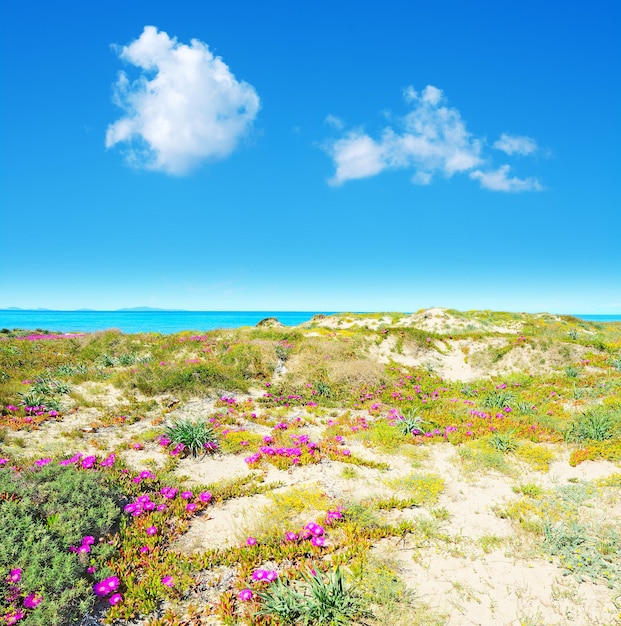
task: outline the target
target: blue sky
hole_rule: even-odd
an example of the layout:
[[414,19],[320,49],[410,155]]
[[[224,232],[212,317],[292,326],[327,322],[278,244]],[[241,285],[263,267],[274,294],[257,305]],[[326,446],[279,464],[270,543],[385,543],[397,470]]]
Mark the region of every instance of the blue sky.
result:
[[621,11],[619,2],[341,2],[142,2],[24,2],[1,3],[0,44],[4,88],[0,101],[0,206],[3,237],[0,258],[0,306],[110,309],[139,306],[201,310],[415,310],[427,306],[586,313],[621,313],[620,120],[618,27]]

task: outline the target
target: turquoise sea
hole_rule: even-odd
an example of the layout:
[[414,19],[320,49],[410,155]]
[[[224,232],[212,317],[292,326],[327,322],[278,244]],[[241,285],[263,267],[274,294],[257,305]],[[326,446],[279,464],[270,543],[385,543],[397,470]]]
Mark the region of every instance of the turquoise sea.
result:
[[[115,328],[125,333],[156,332],[166,334],[189,330],[194,331],[206,331],[221,328],[236,328],[244,326],[253,326],[266,317],[275,317],[286,326],[294,326],[309,320],[317,313],[331,314],[328,312],[234,311],[44,311],[18,310],[0,310],[0,329],[5,328],[12,329],[16,328],[33,330],[40,329],[69,333],[74,332],[90,332]],[[586,320],[600,322],[621,321],[621,315],[586,315],[575,315]]]
[[239,311],[79,311],[41,311],[19,310],[0,310],[0,329],[5,328],[12,329],[16,328],[33,330],[40,329],[69,333],[74,332],[90,332],[109,329],[119,329],[125,333],[154,332],[166,334],[184,331],[200,331],[256,325],[260,321],[268,317],[275,317],[285,326],[295,326],[311,319],[313,315],[320,312]]

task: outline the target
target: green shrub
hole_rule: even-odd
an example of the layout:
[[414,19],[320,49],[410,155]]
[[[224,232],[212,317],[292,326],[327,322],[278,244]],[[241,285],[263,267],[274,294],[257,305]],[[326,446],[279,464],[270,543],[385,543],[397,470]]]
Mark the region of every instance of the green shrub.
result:
[[36,609],[26,611],[26,615],[19,623],[24,626],[48,626],[74,623],[91,609],[95,598],[86,572],[87,558],[69,550],[70,546],[79,546],[86,535],[96,538],[88,557],[102,560],[111,555],[112,547],[105,543],[99,544],[96,540],[107,533],[120,517],[119,494],[107,485],[102,475],[92,470],[84,470],[51,464],[41,469],[33,469],[14,472],[8,468],[0,470],[0,579],[4,581],[12,569],[22,569],[21,579],[17,585],[18,598],[12,598],[10,586],[4,584],[0,591],[0,613],[4,614],[10,606],[20,607],[24,597],[34,592],[44,598]]

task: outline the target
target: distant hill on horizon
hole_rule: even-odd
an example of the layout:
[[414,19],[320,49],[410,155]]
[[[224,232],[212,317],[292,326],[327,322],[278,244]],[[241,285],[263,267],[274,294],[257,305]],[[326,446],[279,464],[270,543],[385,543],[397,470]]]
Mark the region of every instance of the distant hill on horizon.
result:
[[[99,312],[98,310],[89,308],[71,309],[55,309],[41,308],[31,309],[11,306],[13,307],[0,308],[0,310],[9,311],[33,311],[62,312],[67,311],[86,312],[90,311]],[[182,312],[188,310],[182,309],[167,309],[143,306],[139,307],[123,308],[111,310],[109,312],[140,312],[161,311]]]

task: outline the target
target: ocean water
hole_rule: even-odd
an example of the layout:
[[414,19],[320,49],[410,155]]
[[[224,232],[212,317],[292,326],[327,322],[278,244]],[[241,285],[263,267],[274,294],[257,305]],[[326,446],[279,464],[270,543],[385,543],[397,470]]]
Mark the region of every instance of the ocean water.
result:
[[[76,332],[90,332],[115,328],[125,333],[156,332],[167,334],[183,331],[200,331],[256,325],[260,321],[268,317],[275,317],[286,326],[295,326],[311,319],[314,314],[321,313],[330,314],[330,312],[235,311],[206,311],[202,312],[186,311],[43,311],[18,310],[0,310],[0,328],[17,328],[33,330],[40,329],[69,333]],[[621,315],[591,315],[586,314],[575,316],[589,321],[602,322],[621,321]]]
[[116,328],[125,333],[154,332],[168,334],[183,331],[205,331],[225,328],[230,329],[245,326],[253,326],[266,317],[275,317],[285,326],[295,326],[311,319],[317,312],[242,311],[207,311],[203,312],[181,311],[54,311],[0,310],[0,329],[5,328],[12,329],[16,328],[33,330],[40,329],[69,333],[76,332],[91,332]]
[[621,315],[603,314],[592,315],[584,314],[576,314],[573,316],[587,321],[598,322],[621,322]]

